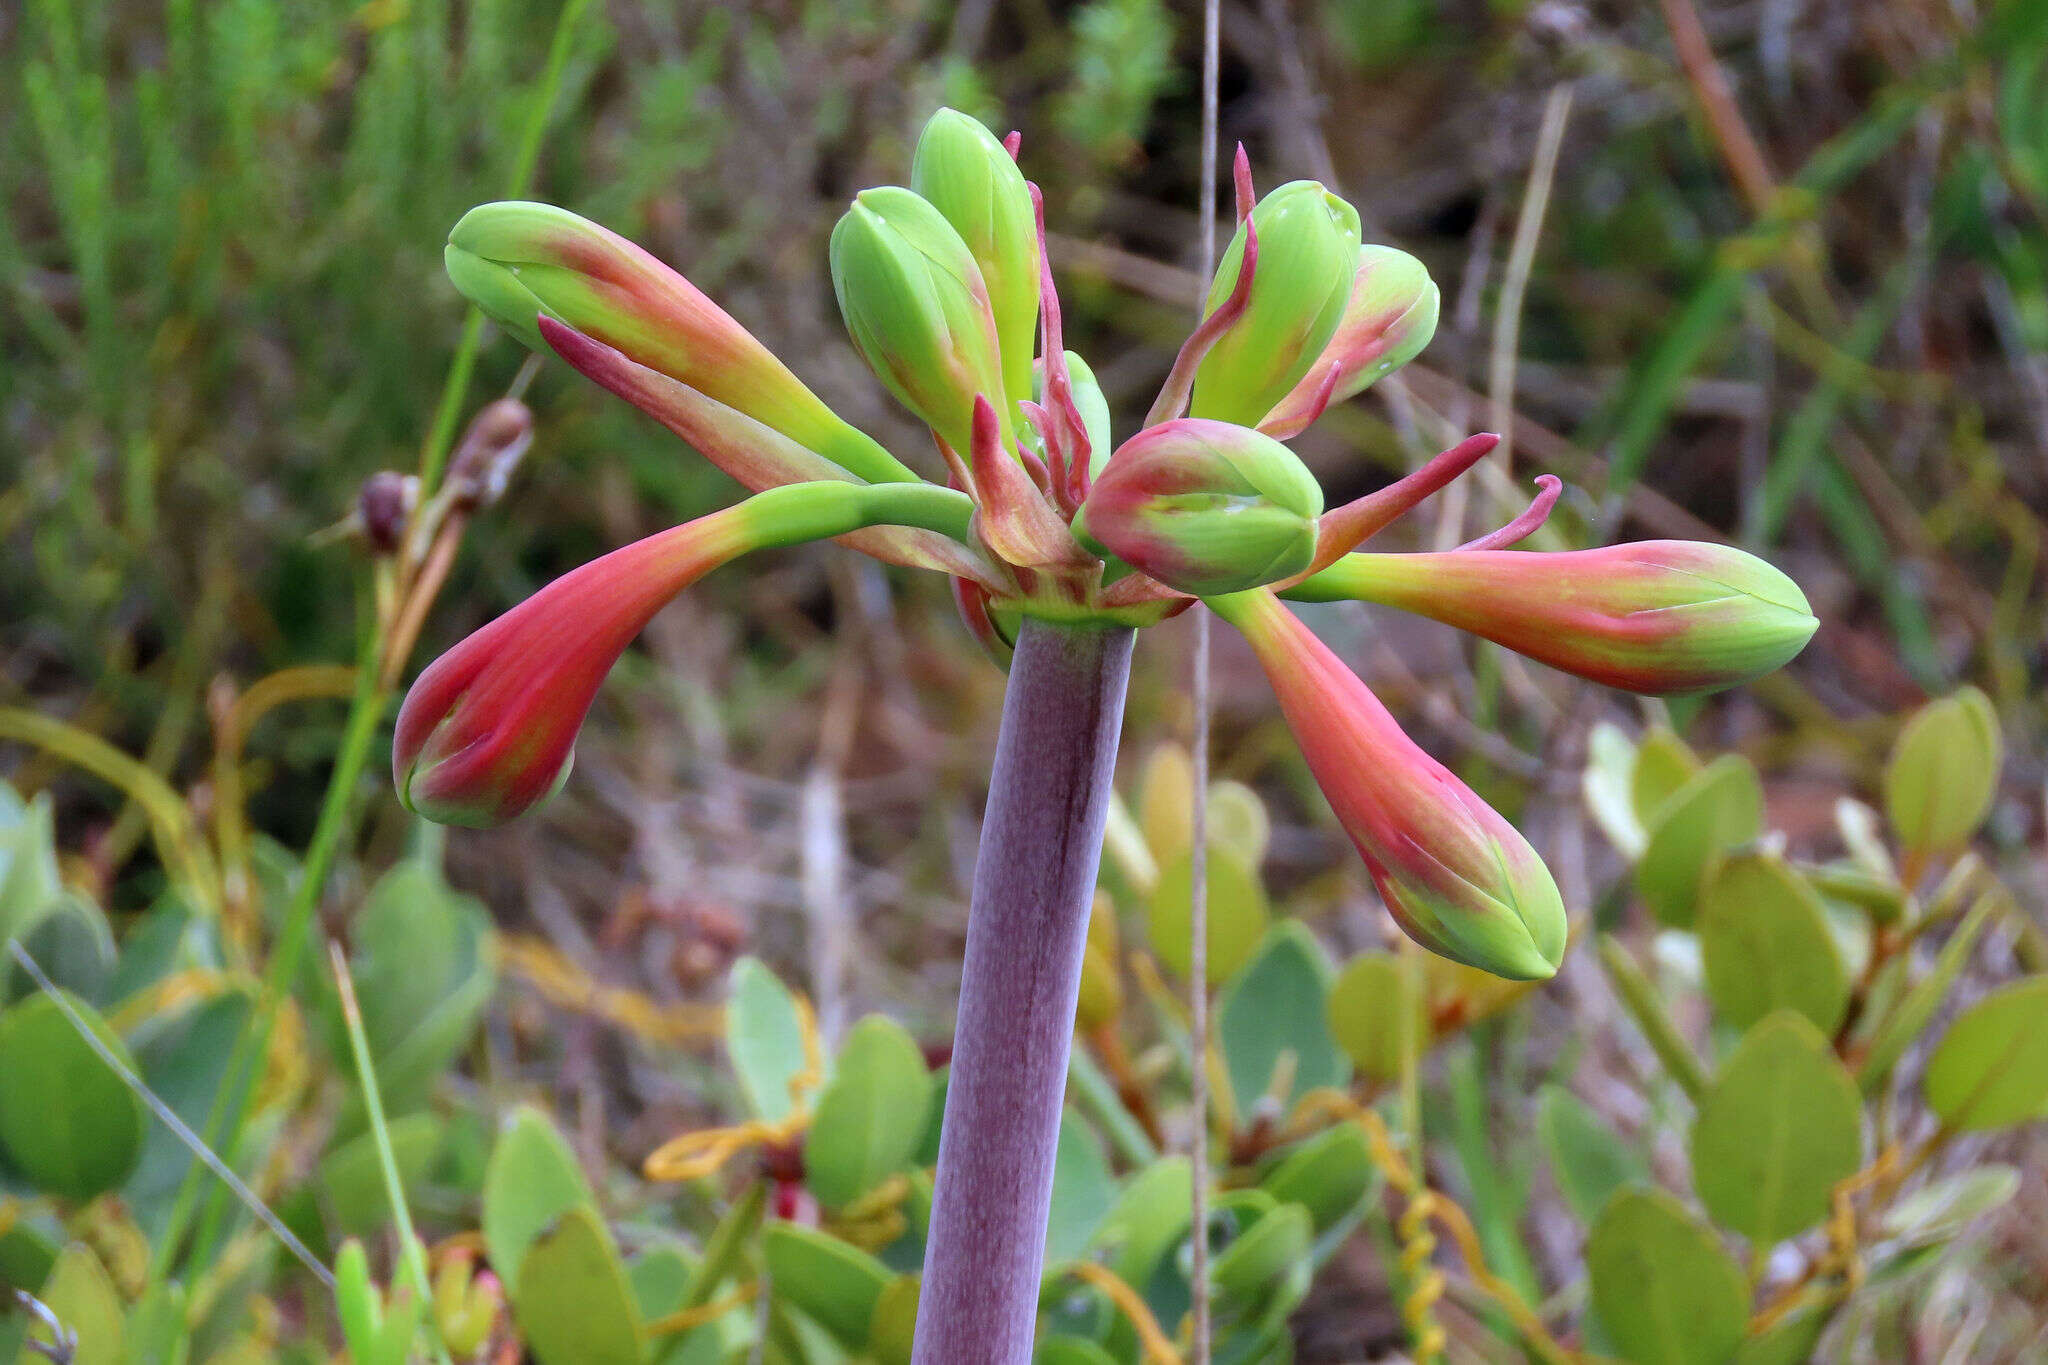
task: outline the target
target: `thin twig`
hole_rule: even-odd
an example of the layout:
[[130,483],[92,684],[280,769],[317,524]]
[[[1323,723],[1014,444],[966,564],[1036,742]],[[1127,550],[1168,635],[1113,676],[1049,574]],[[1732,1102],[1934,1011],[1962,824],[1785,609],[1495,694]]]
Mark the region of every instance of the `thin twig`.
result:
[[[1209,1102],[1206,1060],[1208,1041],[1207,936],[1207,841],[1211,714],[1211,613],[1205,605],[1195,606],[1192,672],[1192,753],[1189,990],[1190,1029],[1195,1063],[1190,1069],[1193,1122],[1190,1138],[1191,1292],[1191,1360],[1194,1365],[1208,1365],[1211,1351],[1208,1239]],[[1219,135],[1220,0],[1204,0],[1201,177],[1199,192],[1201,263],[1197,313],[1199,319],[1215,262],[1216,175]]]

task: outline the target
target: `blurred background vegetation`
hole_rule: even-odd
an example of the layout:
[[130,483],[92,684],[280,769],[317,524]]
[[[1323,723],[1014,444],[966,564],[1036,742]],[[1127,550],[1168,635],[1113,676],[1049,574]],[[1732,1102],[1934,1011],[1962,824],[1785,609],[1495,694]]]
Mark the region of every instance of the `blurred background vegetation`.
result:
[[[207,814],[218,728],[241,690],[279,669],[355,658],[361,554],[334,526],[374,471],[404,469],[516,376],[524,352],[471,320],[441,272],[440,244],[462,210],[522,186],[642,241],[724,304],[841,412],[900,450],[917,446],[843,339],[825,266],[825,234],[857,188],[903,178],[917,129],[942,102],[1023,132],[1022,166],[1045,190],[1071,345],[1091,360],[1127,433],[1184,336],[1195,297],[1199,7],[1153,0],[700,4],[556,0],[22,0],[0,18],[0,704],[60,717],[139,757]],[[1590,727],[1670,719],[1700,749],[1742,749],[1762,767],[1770,821],[1799,849],[1829,848],[1835,797],[1872,790],[1903,709],[1969,682],[1992,697],[2008,747],[1984,848],[2038,928],[2047,894],[2042,683],[2048,668],[2048,4],[1837,0],[1246,0],[1223,5],[1221,129],[1248,147],[1260,185],[1320,177],[1359,206],[1367,234],[1422,256],[1444,291],[1443,326],[1422,359],[1300,443],[1334,501],[1374,488],[1470,429],[1510,432],[1516,477],[1424,514],[1415,544],[1499,521],[1546,469],[1572,487],[1545,548],[1665,535],[1732,539],[1774,559],[1806,587],[1823,627],[1790,670],[1731,696],[1655,712],[1386,615],[1334,608],[1313,619],[1430,746],[1533,833],[1575,906],[1597,902],[1618,867],[1578,806]],[[825,552],[796,551],[703,584],[660,620],[601,697],[569,789],[538,819],[447,843],[449,878],[592,974],[674,1005],[704,999],[742,946],[809,986],[827,1024],[883,1006],[923,1038],[944,1038],[1000,677],[956,626],[943,587]],[[662,430],[555,364],[528,388],[537,439],[508,497],[478,521],[423,639],[422,658],[599,551],[724,503],[735,490]],[[508,983],[494,1006],[506,1088],[553,1093],[585,1158],[628,1162],[705,1113],[700,1077]],[[1381,943],[1370,887],[1308,784],[1250,662],[1219,635],[1218,771],[1257,784],[1276,816],[1268,870],[1279,898],[1342,947]],[[33,749],[0,750],[17,789],[52,792],[67,878],[123,918],[152,903],[164,881],[139,811]],[[255,835],[299,849],[313,827],[343,718],[340,700],[312,698],[268,715],[245,738],[242,782]],[[2006,1158],[2030,1173],[1965,1297],[2019,1351],[2048,1307],[2048,1150],[2037,1133]],[[373,876],[422,838],[390,796],[379,749],[361,789],[366,817],[322,909],[340,932]],[[1529,1074],[1613,1008],[1582,959],[1507,1038],[1496,1078]],[[1186,633],[1180,622],[1147,636],[1126,729],[1132,755],[1186,733]],[[1487,1098],[1518,1132],[1518,1096],[1505,1080]]]

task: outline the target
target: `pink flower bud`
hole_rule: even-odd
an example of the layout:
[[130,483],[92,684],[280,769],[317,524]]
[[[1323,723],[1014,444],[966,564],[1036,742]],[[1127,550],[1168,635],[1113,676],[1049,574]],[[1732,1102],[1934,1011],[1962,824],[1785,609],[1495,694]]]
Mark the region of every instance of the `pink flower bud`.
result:
[[1149,427],[1126,442],[1103,467],[1073,524],[1076,537],[1091,548],[1106,549],[1142,572],[1179,591],[1200,595],[1233,592],[1305,571],[1313,559],[1323,503],[1321,488],[1299,458],[1277,441],[1245,427],[1208,419],[1184,418]]
[[1818,625],[1797,584],[1768,563],[1734,547],[1687,541],[1649,541],[1572,552],[1472,551],[1395,555],[1353,554],[1288,591],[1300,600],[1362,599],[1400,607],[1478,634],[1553,667],[1617,688],[1653,695],[1704,692],[1733,686],[1777,669],[1798,654]]
[[1525,839],[1466,785],[1409,739],[1364,683],[1267,590],[1213,599],[1211,605],[1246,636],[1272,684],[1313,775],[1366,863],[1391,914],[1414,940],[1445,957],[1512,979],[1544,979],[1555,973],[1564,952],[1568,928],[1562,900],[1546,866]]

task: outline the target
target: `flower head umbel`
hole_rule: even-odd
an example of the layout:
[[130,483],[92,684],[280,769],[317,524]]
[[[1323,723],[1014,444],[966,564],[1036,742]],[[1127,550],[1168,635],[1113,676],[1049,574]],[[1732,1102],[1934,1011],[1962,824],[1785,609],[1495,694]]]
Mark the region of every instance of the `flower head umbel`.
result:
[[1390,247],[1360,243],[1357,213],[1320,183],[1298,180],[1256,200],[1242,148],[1235,163],[1240,225],[1213,279],[1204,316],[1181,350],[1142,429],[1113,445],[1108,406],[1088,364],[1066,349],[1044,241],[1041,198],[1015,167],[1015,149],[963,114],[941,110],[920,138],[908,185],[863,191],[831,235],[833,285],[855,346],[885,386],[931,429],[936,454],[923,460],[892,453],[836,415],[764,346],[682,277],[625,240],[564,210],[536,204],[485,204],[457,223],[446,256],[454,283],[501,324],[654,416],[754,492],[734,506],[621,549],[561,578],[457,646],[419,676],[399,714],[393,769],[406,802],[435,820],[484,825],[520,815],[562,783],[581,722],[612,663],[658,609],[695,579],[748,551],[828,537],[887,561],[949,574],[964,622],[1000,658],[1023,618],[1147,626],[1205,599],[1252,644],[1314,774],[1400,925],[1431,950],[1508,977],[1541,978],[1556,970],[1566,939],[1565,908],[1545,865],[1512,825],[1406,736],[1365,685],[1282,602],[1368,599],[1429,616],[1607,685],[1652,693],[1706,691],[1749,679],[1789,661],[1816,626],[1800,589],[1770,565],[1729,547],[1668,541],[1553,554],[1507,549],[1542,522],[1560,488],[1548,475],[1529,513],[1466,548],[1434,555],[1359,554],[1357,546],[1484,457],[1495,438],[1472,436],[1386,489],[1334,508],[1284,441],[1421,350],[1435,329],[1439,294],[1419,261]]

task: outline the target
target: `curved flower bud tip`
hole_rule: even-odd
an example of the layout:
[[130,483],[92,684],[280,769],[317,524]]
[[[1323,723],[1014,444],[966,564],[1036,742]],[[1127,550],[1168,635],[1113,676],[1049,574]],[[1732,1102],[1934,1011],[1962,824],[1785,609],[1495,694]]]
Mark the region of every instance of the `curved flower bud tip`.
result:
[[1415,941],[1446,957],[1511,979],[1540,980],[1555,974],[1566,946],[1567,920],[1561,897],[1546,866],[1514,827],[1405,735],[1364,683],[1268,591],[1258,590],[1212,600],[1211,605],[1246,636],[1269,679],[1312,772],[1367,865],[1392,915]]
[[941,109],[926,123],[913,156],[910,187],[934,206],[958,232],[981,271],[996,329],[1006,390],[1011,398],[1022,398],[1032,391],[1032,366],[1040,300],[1040,246],[1032,198],[1013,156],[978,119],[951,109]]
[[1260,424],[1260,429],[1282,439],[1298,434],[1317,418],[1329,403],[1352,397],[1416,357],[1432,339],[1438,320],[1440,293],[1421,262],[1409,254],[1384,245],[1368,244],[1361,246],[1342,318],[1330,341],[1312,367]]
[[[975,398],[1005,394],[996,330],[986,285],[967,243],[936,208],[909,189],[893,186],[862,191],[830,236],[831,273],[843,318],[857,349],[883,384],[955,451],[970,450]],[[1005,447],[1014,439],[1010,403],[996,403]]]
[[1091,549],[1109,552],[1172,589],[1200,596],[1233,592],[1286,578],[1308,568],[1314,556],[1323,499],[1320,486],[1298,457],[1280,443],[1245,427],[1199,418],[1184,418],[1150,427],[1130,439],[1109,460],[1073,521],[1074,536]]
[[682,276],[637,245],[569,211],[548,204],[514,201],[485,204],[471,210],[452,228],[444,257],[447,273],[461,293],[537,351],[548,352],[537,321],[547,315],[618,351],[636,363],[667,376],[761,422],[870,482],[908,480],[917,477],[870,438],[839,418],[757,339]]
[[1470,551],[1397,555],[1355,554],[1288,591],[1301,600],[1361,599],[1399,607],[1470,631],[1560,670],[1620,689],[1654,695],[1710,692],[1749,681],[1785,665],[1803,649],[1818,624],[1800,587],[1769,563],[1733,547],[1687,541],[1650,541],[1570,552]]
[[1207,303],[1211,312],[1223,304],[1236,288],[1249,234],[1255,230],[1260,247],[1243,313],[1215,340],[1194,376],[1192,414],[1254,427],[1297,386],[1327,347],[1344,314],[1359,249],[1359,219],[1350,205],[1315,181],[1296,181],[1282,186],[1265,197],[1240,226],[1217,269]]
[[406,806],[440,823],[485,827],[508,821],[549,797],[567,777],[576,736],[600,685],[624,649],[666,603],[704,574],[749,551],[832,536],[889,521],[963,535],[972,506],[962,494],[926,484],[865,485],[829,482],[785,486],[623,548],[570,572],[462,641],[421,673],[399,709],[393,747],[394,779]]

